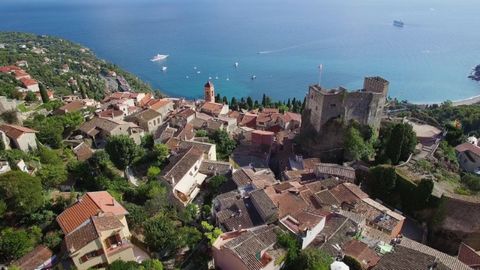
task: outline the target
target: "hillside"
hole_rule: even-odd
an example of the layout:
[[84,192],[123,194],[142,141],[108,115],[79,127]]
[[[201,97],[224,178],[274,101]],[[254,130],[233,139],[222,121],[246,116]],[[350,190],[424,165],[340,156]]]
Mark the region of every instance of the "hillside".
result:
[[[63,39],[42,35],[11,32],[0,32],[0,66],[19,65],[34,79],[47,88],[54,91],[55,95],[68,95],[76,91],[85,91],[88,97],[98,100],[102,99],[106,93],[118,90],[123,77],[127,83],[127,90],[142,92],[152,92],[153,90],[149,85],[143,82],[134,75],[121,69],[117,66],[97,58],[91,50],[78,44]],[[0,94],[12,98],[18,97],[18,93],[14,88],[22,85],[12,75],[0,73]]]

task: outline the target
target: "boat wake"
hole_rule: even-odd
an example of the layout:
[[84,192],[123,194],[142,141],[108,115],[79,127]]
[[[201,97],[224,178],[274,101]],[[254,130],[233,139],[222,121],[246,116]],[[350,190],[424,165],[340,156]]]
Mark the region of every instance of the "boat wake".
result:
[[325,39],[312,41],[298,44],[290,46],[272,50],[260,51],[256,53],[258,54],[269,54],[282,52],[290,50],[295,49],[306,46],[319,43],[328,42],[335,39],[331,38],[333,39]]

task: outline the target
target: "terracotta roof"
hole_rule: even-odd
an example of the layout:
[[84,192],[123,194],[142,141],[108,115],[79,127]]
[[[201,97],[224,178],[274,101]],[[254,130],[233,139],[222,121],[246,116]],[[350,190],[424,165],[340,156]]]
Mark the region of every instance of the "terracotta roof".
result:
[[77,202],[63,211],[56,219],[64,233],[67,234],[73,231],[91,217],[96,215],[101,212],[106,213],[112,213],[115,215],[125,215],[129,213],[106,191],[99,191],[97,192],[88,192]]
[[265,192],[264,190],[260,189],[261,190],[256,190],[250,193],[250,197],[256,209],[262,218],[264,222],[271,222],[275,221],[278,217],[278,209],[276,206]]
[[119,221],[118,217],[110,213],[107,213],[107,214],[96,216],[91,217],[91,220],[94,225],[97,232],[112,230],[117,229],[125,227],[124,226],[120,220]]
[[11,65],[13,66],[0,66],[0,72],[5,73],[12,72],[10,71],[17,70],[21,70],[21,68]]
[[354,258],[361,263],[365,270],[376,265],[380,259],[380,257],[364,243],[357,240],[352,240],[343,246],[343,250],[345,254]]
[[108,109],[103,111],[102,111],[99,113],[97,115],[102,118],[113,118],[118,117],[123,115],[123,112],[121,110],[113,109]]
[[38,267],[48,260],[53,256],[53,253],[49,248],[42,245],[40,245],[36,247],[31,251],[13,263],[12,264],[17,266],[21,268],[19,269],[26,270],[33,270],[38,269]]
[[203,155],[203,151],[195,147],[188,148],[190,149],[185,150],[177,156],[172,157],[169,163],[162,172],[163,177],[168,181],[172,181],[173,178],[177,183],[184,177],[197,161],[201,160]]
[[193,115],[195,115],[195,111],[194,110],[190,108],[187,108],[177,113],[176,115],[182,117],[187,118]]
[[147,102],[146,106],[151,109],[156,110],[158,110],[163,107],[173,103],[171,100],[167,99],[151,99],[151,100]]
[[355,178],[355,169],[354,169],[350,167],[340,165],[332,163],[320,163],[316,165],[316,173],[326,175],[333,177],[337,177],[349,180],[354,180]]
[[294,121],[299,122],[301,122],[301,114],[289,112],[287,112],[284,114],[284,118],[286,122]]
[[343,184],[340,184],[331,189],[330,190],[331,194],[338,200],[341,202],[346,202],[350,204],[356,203],[362,200],[364,198],[357,196],[358,195],[350,190],[352,189],[347,188],[347,186]]
[[257,127],[256,126],[256,121],[258,116],[256,114],[252,114],[248,113],[244,115],[239,124],[241,126],[245,126],[253,128]]
[[237,186],[240,187],[247,185],[252,183],[254,175],[254,171],[248,168],[240,168],[233,173],[232,178],[232,179]]
[[116,120],[104,118],[95,117],[89,121],[82,124],[79,128],[79,130],[83,132],[92,136],[98,133],[97,129],[104,130],[108,132],[110,132],[116,128],[121,125],[126,125],[131,126],[131,124],[123,121],[121,120]]
[[456,151],[461,153],[462,152],[468,151],[473,153],[478,156],[480,156],[480,147],[474,145],[468,142],[466,142],[456,146],[455,149]]
[[283,224],[293,232],[296,234],[303,234],[306,230],[310,230],[322,221],[326,217],[306,210],[297,213],[293,215],[288,215],[281,219],[281,223]]
[[250,228],[256,226],[261,225],[263,222],[260,216],[249,198],[244,198],[236,199],[236,197],[233,197],[234,200],[226,205],[216,213],[217,220],[227,231],[231,231]]
[[89,219],[88,222],[77,229],[70,233],[65,236],[65,241],[66,247],[68,252],[74,252],[80,249],[89,243],[93,241],[99,237],[94,225]]
[[224,106],[224,104],[217,103],[211,102],[206,102],[202,105],[201,110],[203,111],[210,114],[219,115],[221,112]]
[[464,243],[461,243],[459,248],[458,255],[458,259],[465,264],[473,268],[477,268],[480,267],[480,254],[472,248]]
[[277,241],[276,226],[269,226],[267,227],[262,227],[258,229],[254,229],[243,232],[237,237],[231,240],[224,245],[224,248],[230,249],[243,263],[248,270],[261,270],[264,266],[260,258],[256,256],[269,247],[274,245]]
[[36,80],[27,78],[21,78],[20,80],[25,87],[32,86],[32,85],[36,85],[39,83]]
[[93,155],[93,151],[92,150],[86,143],[83,142],[77,146],[73,149],[73,151],[77,157],[77,160],[82,161],[84,161],[88,159]]
[[71,102],[64,105],[58,109],[58,110],[62,111],[66,113],[79,111],[80,110],[84,108],[85,106],[83,102],[84,101],[79,100],[75,100]]
[[145,121],[149,121],[157,118],[161,116],[161,114],[155,110],[153,109],[147,109],[145,110],[140,112],[134,115],[134,117],[138,119],[138,121],[142,120]]
[[[394,252],[382,256],[379,262],[372,270],[393,270],[391,269],[399,270],[428,269],[435,264],[435,257],[430,255],[419,252],[415,250],[397,245],[395,248]],[[439,262],[434,269],[437,270],[458,270],[455,268],[450,268]]]
[[230,163],[226,162],[207,160],[203,160],[200,166],[199,171],[200,172],[207,175],[218,174],[222,174],[222,175],[226,174],[231,171],[232,167]]
[[36,133],[37,131],[24,127],[16,125],[7,124],[3,124],[1,125],[0,126],[0,130],[4,132],[5,132],[6,136],[13,139],[17,139],[22,135],[26,133]]
[[180,131],[177,135],[177,137],[183,140],[189,140],[194,138],[195,137],[195,133],[194,128],[191,124],[186,124]]

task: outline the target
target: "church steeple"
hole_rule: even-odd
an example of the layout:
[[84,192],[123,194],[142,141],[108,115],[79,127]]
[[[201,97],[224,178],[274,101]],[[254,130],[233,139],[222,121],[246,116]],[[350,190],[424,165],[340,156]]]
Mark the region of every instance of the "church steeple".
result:
[[215,98],[214,87],[213,83],[210,81],[208,81],[204,86],[204,96],[205,102],[215,102]]

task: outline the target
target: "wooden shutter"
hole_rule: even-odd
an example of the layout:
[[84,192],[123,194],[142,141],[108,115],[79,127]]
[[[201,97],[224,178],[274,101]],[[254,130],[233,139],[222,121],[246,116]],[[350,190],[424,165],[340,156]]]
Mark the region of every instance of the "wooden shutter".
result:
[[115,239],[117,243],[121,243],[122,241],[120,234],[115,234]]
[[80,258],[80,262],[83,263],[87,261],[88,259],[87,255],[85,255]]

